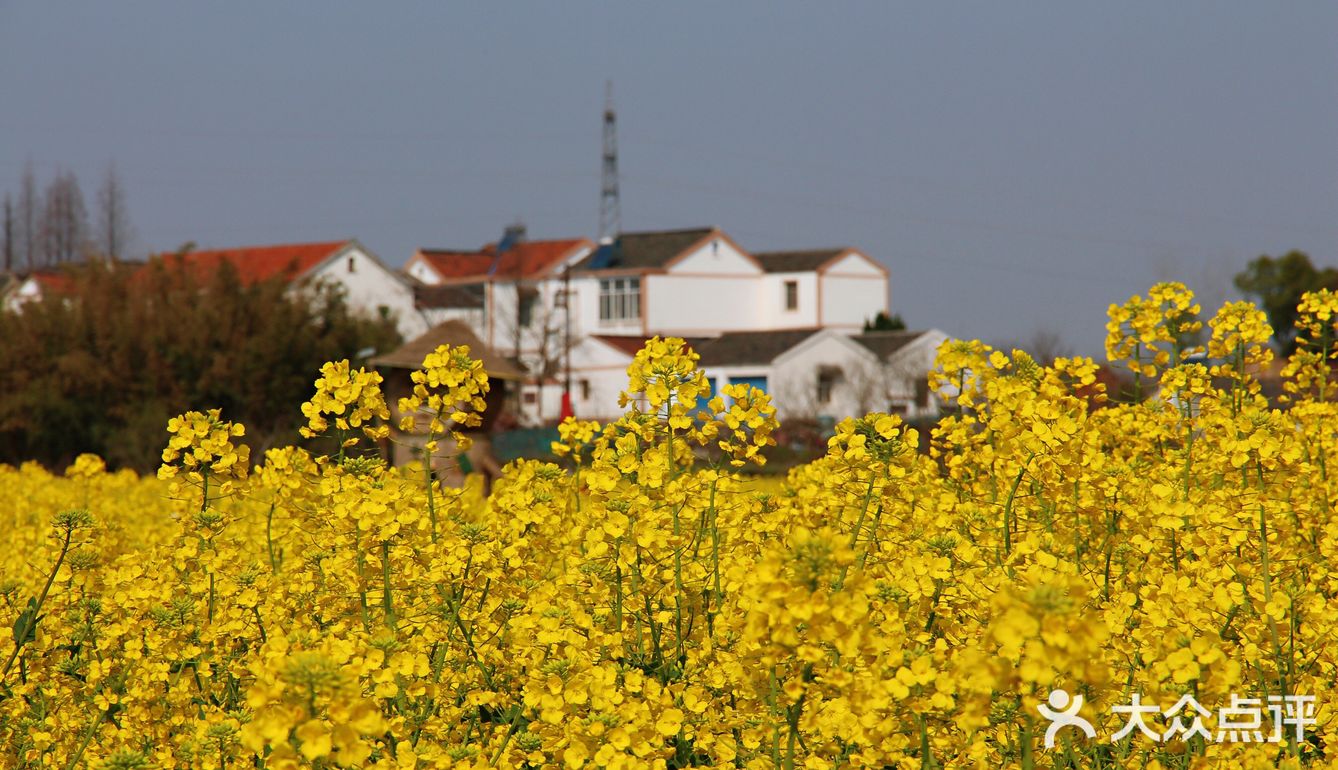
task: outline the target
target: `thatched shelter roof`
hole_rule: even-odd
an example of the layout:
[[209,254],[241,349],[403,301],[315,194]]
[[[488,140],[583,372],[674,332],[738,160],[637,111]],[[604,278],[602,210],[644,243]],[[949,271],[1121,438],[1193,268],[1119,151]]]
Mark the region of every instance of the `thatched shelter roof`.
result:
[[382,368],[419,369],[425,357],[441,345],[458,346],[467,345],[473,358],[481,360],[490,378],[505,380],[524,380],[524,372],[513,362],[497,353],[481,341],[464,321],[448,320],[430,329],[422,335],[394,351],[370,360],[371,365]]

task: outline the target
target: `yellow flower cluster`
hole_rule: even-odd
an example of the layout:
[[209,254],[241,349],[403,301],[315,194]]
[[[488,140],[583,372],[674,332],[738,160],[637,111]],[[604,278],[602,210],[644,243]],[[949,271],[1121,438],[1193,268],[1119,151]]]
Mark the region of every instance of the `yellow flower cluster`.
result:
[[[248,474],[250,450],[248,445],[232,441],[245,435],[243,424],[221,420],[221,410],[213,409],[205,413],[192,411],[170,419],[167,428],[171,438],[162,453],[162,464],[157,473],[159,479],[173,479],[184,469],[187,483],[201,488],[207,502],[210,483],[218,483],[217,493],[224,495],[231,493],[234,480],[244,480]],[[89,460],[84,458],[82,467],[78,462],[71,470],[72,475],[87,475]],[[174,495],[180,488],[175,481],[172,488]]]
[[353,370],[348,360],[327,363],[322,367],[321,376],[315,381],[316,392],[312,399],[302,404],[301,411],[309,422],[300,429],[301,435],[308,438],[324,434],[329,428],[329,419],[333,418],[341,439],[341,447],[356,445],[356,438],[342,438],[351,430],[360,428],[369,438],[380,439],[389,436],[389,425],[371,425],[373,419],[387,420],[389,416],[387,405],[380,389],[381,375],[375,371],[369,372],[361,368]]
[[[606,425],[571,419],[559,426],[558,464],[526,459],[509,464],[486,500],[352,452],[336,461],[293,448],[271,449],[251,474],[241,429],[211,412],[172,419],[161,476],[198,485],[200,499],[181,500],[166,482],[114,471],[83,455],[60,477],[35,466],[0,467],[0,524],[11,546],[0,554],[0,617],[12,631],[0,654],[0,768],[747,768],[1338,768],[1338,711],[1330,700],[1338,668],[1338,517],[1338,408],[1330,397],[1338,304],[1331,293],[1310,294],[1301,304],[1286,412],[1270,407],[1257,385],[1270,331],[1255,308],[1231,303],[1209,322],[1206,364],[1189,359],[1201,327],[1192,293],[1175,283],[1111,308],[1112,354],[1142,377],[1149,399],[1106,406],[1093,360],[1063,357],[1049,365],[977,342],[945,342],[930,382],[952,409],[925,437],[889,413],[853,416],[838,423],[823,457],[770,481],[741,475],[740,466],[759,461],[777,426],[775,407],[760,391],[728,387],[698,410],[709,386],[683,339],[652,339],[630,367],[625,416]],[[400,411],[427,413],[434,437],[478,422],[488,377],[464,349],[441,348],[428,357]],[[311,432],[365,428],[385,404],[374,376],[332,363],[305,411]],[[1239,697],[1263,704],[1309,694],[1318,700],[1300,739],[1289,729],[1275,742],[1223,741],[1221,710]],[[1096,739],[1069,726],[1049,748],[1041,708],[1056,688],[1078,696]],[[1158,705],[1133,736],[1114,740],[1134,700]],[[1198,733],[1164,711],[1188,697],[1205,707]],[[1272,733],[1273,710],[1263,707],[1261,734]]]
[[1293,398],[1302,394],[1309,395],[1314,402],[1325,402],[1334,390],[1333,375],[1334,361],[1338,361],[1338,293],[1326,289],[1305,294],[1297,307],[1296,334],[1297,349],[1284,367],[1282,374],[1286,379],[1285,388]]
[[[775,419],[776,409],[772,405],[768,394],[752,386],[741,384],[730,384],[721,389],[721,394],[708,402],[709,413],[698,414],[703,423],[699,440],[705,442],[722,435],[716,445],[729,456],[731,465],[741,467],[750,461],[763,466],[766,459],[761,450],[776,443],[771,434],[777,424]],[[711,419],[711,415],[720,415],[718,420]]]
[[[486,407],[485,397],[489,390],[488,376],[480,361],[470,358],[469,346],[453,347],[442,345],[425,357],[422,368],[411,375],[414,385],[411,395],[400,399],[398,406],[401,415],[401,428],[406,431],[418,430],[417,413],[425,412],[428,421],[429,453],[436,450],[436,438],[447,434],[451,425],[463,427],[477,426]],[[469,441],[456,430],[452,432],[461,449],[468,449]]]
[[1192,356],[1201,350],[1194,342],[1203,325],[1198,318],[1201,308],[1194,300],[1194,295],[1184,284],[1173,282],[1154,284],[1145,299],[1137,294],[1122,305],[1111,305],[1108,312],[1106,348],[1107,356],[1112,362],[1123,362],[1139,377],[1156,378],[1161,371]]

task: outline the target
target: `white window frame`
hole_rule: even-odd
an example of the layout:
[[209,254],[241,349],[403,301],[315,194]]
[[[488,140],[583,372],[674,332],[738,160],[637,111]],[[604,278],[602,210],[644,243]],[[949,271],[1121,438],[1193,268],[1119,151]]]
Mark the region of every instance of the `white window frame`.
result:
[[616,324],[628,321],[641,320],[640,276],[624,276],[619,277],[599,279],[599,320],[601,324]]

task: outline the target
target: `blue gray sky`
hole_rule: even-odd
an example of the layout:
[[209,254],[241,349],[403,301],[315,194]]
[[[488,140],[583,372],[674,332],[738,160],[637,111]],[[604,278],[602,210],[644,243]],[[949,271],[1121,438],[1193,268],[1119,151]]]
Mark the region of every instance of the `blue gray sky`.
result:
[[435,3],[0,2],[0,191],[15,191],[28,158],[43,182],[60,168],[76,172],[90,201],[106,166],[114,160],[125,184],[140,251],[170,249],[189,240],[213,247],[355,237],[396,266],[420,246],[477,247],[519,218],[533,237],[594,236],[598,225],[600,126],[605,80],[613,80],[618,113],[623,223],[627,230],[718,225],[749,249],[857,245],[891,267],[893,308],[914,327],[937,327],[958,336],[1024,343],[1040,331],[1058,332],[1078,352],[1100,354],[1106,306],[1163,279],[1185,280],[1211,304],[1231,295],[1230,277],[1254,256],[1297,248],[1330,265],[1338,254],[1338,4],[1326,2],[1041,2]]

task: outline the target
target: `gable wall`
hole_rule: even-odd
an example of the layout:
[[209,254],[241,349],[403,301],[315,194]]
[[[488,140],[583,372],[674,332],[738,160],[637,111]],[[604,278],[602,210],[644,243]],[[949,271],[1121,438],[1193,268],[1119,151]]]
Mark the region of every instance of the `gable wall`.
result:
[[415,309],[412,288],[377,260],[355,246],[317,269],[310,277],[314,280],[332,282],[343,287],[350,307],[369,317],[378,317],[382,307],[395,316],[399,332],[406,341],[417,337],[427,330],[427,322]]

